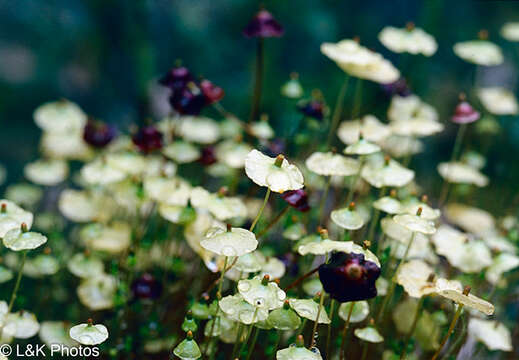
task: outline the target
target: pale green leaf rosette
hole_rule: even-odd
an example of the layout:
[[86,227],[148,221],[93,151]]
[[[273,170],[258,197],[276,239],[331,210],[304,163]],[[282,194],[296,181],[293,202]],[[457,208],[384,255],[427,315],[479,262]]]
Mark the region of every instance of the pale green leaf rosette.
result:
[[375,200],[377,201],[373,202],[373,207],[386,213],[391,214],[397,214],[402,212],[402,205],[398,199],[388,196]]
[[189,163],[196,161],[200,156],[200,151],[197,147],[190,143],[183,141],[176,141],[163,148],[162,153],[168,158],[180,164]]
[[266,262],[265,256],[259,251],[255,251],[238,257],[238,259],[233,267],[240,271],[246,273],[256,272],[260,271]]
[[286,297],[285,292],[274,282],[269,282],[267,277],[260,278],[258,275],[252,279],[248,280],[240,280],[238,283],[238,291],[248,303],[260,309],[272,310],[281,307]]
[[19,183],[8,186],[5,193],[5,197],[15,203],[28,208],[33,208],[41,199],[43,195],[43,190],[38,186],[26,183]]
[[431,208],[428,204],[421,202],[417,202],[415,203],[406,203],[402,204],[401,212],[406,214],[415,215],[420,208],[422,209],[421,211],[420,218],[430,220],[435,220],[439,218],[442,212],[438,209]]
[[186,181],[178,177],[170,178],[154,176],[144,178],[144,189],[149,198],[158,202],[170,205],[187,206],[191,191],[191,185]]
[[312,297],[316,296],[316,294],[323,291],[322,283],[321,282],[318,278],[314,278],[307,281],[303,283],[302,287],[305,293],[310,296]]
[[242,216],[247,213],[247,209],[244,203],[240,198],[234,197],[227,197],[223,195],[223,191],[219,193],[210,193],[202,187],[196,187],[191,190],[191,196],[190,198],[192,206],[196,208],[200,208],[208,210],[215,218],[222,221]]
[[360,138],[358,141],[350,145],[345,148],[344,153],[352,155],[368,155],[376,153],[380,151],[381,150],[380,146],[377,145],[366,140],[367,139]]
[[131,230],[130,225],[124,222],[115,221],[108,225],[97,223],[89,224],[81,229],[80,234],[81,239],[89,249],[104,252],[111,254],[118,254],[126,250],[130,246],[131,238]]
[[0,284],[4,283],[11,280],[13,278],[13,274],[12,271],[5,267],[0,265]]
[[286,271],[286,266],[282,261],[275,257],[269,257],[264,265],[263,265],[259,275],[261,277],[268,275],[272,279],[279,279],[283,277]]
[[305,162],[307,168],[311,171],[319,175],[328,176],[349,176],[357,174],[359,170],[359,163],[357,160],[350,158],[331,152],[325,153],[319,152],[315,152]]
[[365,320],[369,314],[369,306],[367,301],[358,301],[356,302],[350,302],[341,304],[338,311],[339,317],[345,321],[347,321],[351,306],[353,306],[353,308],[349,322],[354,323],[360,322]]
[[240,256],[252,252],[257,248],[258,242],[254,234],[247,230],[240,228],[231,228],[228,230],[220,228],[212,228],[207,233],[205,238],[199,243],[203,248],[219,255],[228,257],[233,256]]
[[70,338],[69,335],[70,326],[66,325],[66,323],[62,321],[45,321],[41,323],[39,332],[39,336],[42,341],[49,347],[55,344],[63,345],[66,347],[75,347],[79,344]]
[[268,116],[265,114],[261,116],[260,121],[254,122],[249,125],[248,130],[250,134],[262,140],[267,140],[272,138],[276,135],[274,131],[268,122]]
[[418,215],[402,214],[404,215],[397,215],[392,218],[398,224],[413,232],[418,232],[426,235],[430,235],[436,233],[436,228],[433,222],[429,220],[425,219]]
[[253,148],[249,145],[245,143],[241,142],[237,142],[232,140],[227,140],[217,145],[215,149],[215,155],[218,160],[223,164],[227,166],[232,169],[242,169],[245,165],[245,161],[248,154]]
[[54,256],[45,254],[40,254],[33,258],[26,260],[23,270],[23,274],[29,277],[34,278],[39,278],[56,274],[59,270],[60,266],[58,260]]
[[80,324],[75,326],[70,329],[69,334],[72,339],[78,342],[83,345],[98,345],[104,342],[108,338],[109,334],[107,329],[104,325],[100,324],[94,325],[90,319],[88,324]]
[[335,241],[326,239],[319,242],[313,242],[303,245],[299,246],[298,252],[302,255],[312,254],[315,255],[323,255],[334,251],[338,251],[348,253],[352,253],[363,254],[365,257],[365,259],[371,261],[380,266],[380,263],[376,255],[372,253],[369,249],[365,249],[351,241]]
[[361,228],[364,224],[364,219],[354,208],[353,206],[348,207],[332,211],[331,214],[331,218],[334,223],[340,227],[344,229],[351,230],[356,230]]
[[38,107],[34,112],[33,117],[36,125],[46,132],[53,133],[68,133],[82,130],[87,121],[87,116],[78,105],[67,100],[60,100],[58,101],[45,103]]
[[296,344],[293,344],[286,349],[278,350],[276,354],[276,360],[322,360],[322,356],[317,348],[313,348],[310,350],[304,347],[304,341],[301,336],[296,340]]
[[4,200],[0,200],[0,238],[4,237],[7,232],[13,229],[20,229],[22,224],[25,223],[28,229],[30,229],[33,223],[33,214],[29,212],[24,210],[20,207],[14,203],[8,200],[2,199]]
[[438,279],[436,282],[436,293],[455,302],[472,308],[482,312],[487,315],[492,315],[494,312],[494,307],[492,304],[461,289],[461,285],[459,282],[451,281],[444,279]]
[[354,334],[356,337],[364,341],[374,343],[379,343],[385,340],[384,339],[380,334],[374,327],[368,326],[369,327],[355,329]]
[[18,311],[20,312],[8,314],[5,319],[5,325],[3,331],[6,335],[11,336],[15,338],[22,339],[27,339],[32,337],[37,334],[40,328],[40,325],[37,320],[35,315],[29,312],[25,311]]
[[[289,304],[295,311],[298,315],[309,320],[316,321],[319,310],[319,304],[312,299],[289,299]],[[328,316],[325,310],[321,309],[319,316],[318,323],[329,324],[331,321]]]
[[509,329],[504,324],[491,320],[486,320],[475,318],[470,319],[468,327],[468,332],[479,341],[485,344],[488,349],[492,351],[506,351],[508,352],[513,350],[512,337]]
[[114,298],[117,288],[117,283],[115,278],[110,275],[102,274],[102,275],[84,280],[77,289],[78,296],[82,304],[91,310],[103,310],[112,308],[114,304]]
[[298,222],[293,224],[289,226],[284,230],[282,236],[290,240],[295,241],[300,239],[307,234],[306,229],[303,223]]
[[263,308],[257,308],[244,300],[242,295],[238,294],[234,295],[230,295],[223,298],[219,301],[219,306],[222,311],[229,319],[249,325],[250,324],[266,320],[269,314],[267,309]]
[[107,185],[119,182],[123,180],[127,177],[126,173],[120,169],[116,168],[112,165],[107,162],[106,159],[97,159],[83,166],[81,170],[81,174],[82,178],[87,184],[92,185]]
[[80,278],[86,278],[95,277],[104,273],[104,265],[102,261],[98,258],[89,254],[79,253],[75,255],[68,261],[67,266],[68,270],[74,275]]
[[8,231],[3,238],[3,242],[4,246],[14,251],[20,251],[36,249],[47,242],[47,238],[43,235],[39,233],[35,232],[31,232],[27,231],[27,227],[22,228],[14,229]]
[[432,56],[436,51],[438,46],[434,37],[427,33],[425,31],[410,24],[410,26],[406,26],[406,28],[397,28],[390,26],[384,27],[380,33],[379,32],[378,38],[383,45],[390,50],[397,53],[409,53],[414,55],[419,54],[426,56]]
[[267,322],[275,329],[284,331],[289,330],[294,330],[300,327],[301,322],[300,318],[295,311],[290,308],[288,301],[285,301],[283,307],[278,309],[273,310],[268,316]]
[[193,340],[193,335],[191,331],[189,331],[185,339],[175,348],[173,352],[175,356],[176,356],[182,360],[195,360],[201,358],[202,356],[201,352],[198,345],[194,339]]
[[382,163],[376,161],[370,162],[368,161],[362,170],[361,175],[363,179],[376,188],[387,187],[401,187],[406,185],[414,179],[415,173],[411,170],[404,167],[394,160],[390,160],[381,164]]
[[[486,280],[493,284],[497,284],[502,278],[503,273],[507,272],[519,266],[519,258],[515,255],[510,254],[506,253],[501,253],[494,258],[492,263],[485,272],[485,276]],[[0,271],[0,279],[1,277],[1,269]]]
[[468,184],[475,185],[479,187],[483,187],[487,186],[489,182],[489,178],[483,174],[477,169],[469,165],[459,162],[450,162],[448,163],[440,163],[438,166],[438,171],[442,178],[447,181],[451,183],[464,184]]
[[459,57],[465,61],[479,65],[490,66],[500,65],[504,60],[504,58],[500,47],[492,42],[485,40],[474,40],[472,41],[468,41],[457,43],[453,46],[454,53]]
[[295,165],[291,164],[281,155],[276,158],[272,158],[263,154],[257,150],[252,150],[247,156],[245,162],[245,169],[248,177],[259,186],[268,187],[272,192],[282,193],[289,190],[296,190],[300,189],[304,186],[303,181],[304,181],[302,173]]

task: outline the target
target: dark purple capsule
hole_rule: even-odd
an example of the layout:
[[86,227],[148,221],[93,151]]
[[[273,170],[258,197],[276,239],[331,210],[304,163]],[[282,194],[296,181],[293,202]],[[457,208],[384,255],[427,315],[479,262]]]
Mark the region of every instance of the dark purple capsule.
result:
[[133,281],[131,288],[134,296],[139,299],[155,299],[159,298],[162,293],[162,284],[157,280],[150,274],[146,273],[137,279]]
[[225,93],[223,89],[213,84],[211,81],[205,79],[200,82],[200,86],[199,86],[201,91],[205,97],[206,101],[206,105],[209,105],[215,103],[219,101],[224,97]]
[[411,95],[411,91],[409,87],[405,78],[399,78],[399,79],[392,83],[385,84],[381,84],[381,87],[385,94],[387,94],[390,98],[394,95],[398,95],[402,97],[405,97]]
[[177,67],[173,68],[164,75],[159,81],[160,84],[171,89],[173,91],[178,91],[184,89],[189,82],[193,80],[192,76],[190,72],[187,68],[182,66]]
[[210,146],[209,146],[202,148],[200,157],[198,161],[205,166],[208,166],[213,164],[217,162],[217,160],[214,147]]
[[117,135],[117,131],[115,127],[100,121],[88,120],[88,121],[84,128],[83,133],[83,138],[85,142],[94,147],[98,148],[102,148],[109,144]]
[[324,116],[324,112],[325,106],[323,102],[318,100],[313,99],[315,100],[311,100],[301,101],[297,106],[299,111],[303,113],[304,115],[318,120],[322,120]]
[[202,92],[198,89],[194,83],[190,83],[195,87],[194,91],[188,87],[176,92],[174,92],[170,98],[170,104],[175,110],[181,114],[186,115],[198,115],[201,111],[207,104],[206,102],[206,98]]
[[283,26],[278,22],[274,18],[271,13],[265,10],[260,10],[251,20],[245,28],[244,27],[243,33],[247,38],[256,37],[266,38],[275,37],[281,37],[284,32]]
[[162,148],[163,142],[163,137],[162,133],[152,126],[147,126],[142,128],[136,133],[132,136],[132,140],[134,144],[138,147],[141,152],[145,153],[149,153],[155,150]]
[[374,262],[365,260],[364,254],[337,252],[333,254],[329,263],[322,264],[319,268],[319,277],[325,291],[334,299],[342,303],[347,302],[365,300],[375,297],[377,294],[375,283],[380,275],[380,269]]
[[455,112],[451,119],[453,123],[462,124],[466,124],[471,123],[477,121],[480,117],[480,113],[473,108],[469,103],[465,101],[461,101],[455,108]]
[[286,191],[280,195],[288,204],[294,208],[299,211],[304,212],[309,211],[310,207],[308,203],[308,196],[305,190],[300,189],[298,190],[294,190]]

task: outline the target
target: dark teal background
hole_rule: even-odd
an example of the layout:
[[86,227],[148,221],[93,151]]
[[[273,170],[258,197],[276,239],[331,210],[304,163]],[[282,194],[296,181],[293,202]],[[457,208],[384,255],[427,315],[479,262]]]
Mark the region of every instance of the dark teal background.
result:
[[[38,130],[32,122],[32,112],[40,103],[64,97],[76,102],[89,114],[124,128],[147,117],[157,117],[157,113],[149,109],[154,80],[180,59],[196,74],[204,75],[226,90],[223,106],[241,116],[246,117],[249,105],[255,43],[241,35],[241,31],[258,6],[258,2],[239,0],[94,0],[90,1],[68,0],[0,0],[0,162],[8,165],[10,181],[20,180],[23,163],[37,157]],[[519,59],[519,43],[509,43],[499,36],[500,26],[507,21],[519,21],[519,1],[380,0],[366,1],[270,0],[263,3],[286,28],[284,38],[267,40],[263,110],[269,112],[272,123],[282,134],[287,134],[295,115],[291,104],[279,97],[279,88],[291,71],[298,71],[307,94],[314,88],[320,88],[332,106],[343,77],[342,72],[318,51],[321,43],[359,36],[362,44],[382,53],[393,61],[409,77],[415,91],[439,110],[446,123],[460,91],[470,92],[475,67],[456,58],[451,49],[456,41],[474,39],[481,28],[488,29],[491,39],[503,47],[507,62],[503,67],[479,73],[478,79],[506,85],[516,90]],[[492,185],[481,194],[498,198],[492,205],[498,207],[516,193],[519,169],[518,162],[519,117],[500,118],[505,131],[493,141],[486,173],[493,177]],[[377,34],[386,24],[401,27],[411,20],[435,36],[439,43],[439,51],[431,58],[415,56],[406,59],[389,52],[377,41]],[[427,142],[426,152],[412,161],[422,182],[427,185],[439,181],[435,170],[437,161],[448,159],[456,128],[449,124],[445,133]],[[361,113],[375,113],[383,119],[388,103],[375,83],[365,83]],[[472,135],[467,146],[475,146],[478,140]],[[351,85],[347,96],[350,104],[353,90]]]

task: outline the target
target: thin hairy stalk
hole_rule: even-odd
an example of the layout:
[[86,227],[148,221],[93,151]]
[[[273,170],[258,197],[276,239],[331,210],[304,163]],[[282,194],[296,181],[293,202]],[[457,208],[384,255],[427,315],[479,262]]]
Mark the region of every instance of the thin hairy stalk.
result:
[[234,345],[233,347],[232,354],[231,358],[234,359],[236,358],[236,353],[239,347],[240,341],[242,335],[243,329],[243,323],[239,322],[238,327]]
[[263,203],[256,217],[251,225],[249,229],[249,231],[253,231],[263,212],[265,208],[267,203],[270,196],[271,191],[270,188],[267,188],[267,191],[265,195]]
[[377,315],[377,324],[381,320],[384,313],[386,307],[390,301],[393,295],[396,285],[396,278],[398,271],[400,267],[406,260],[410,249],[414,241],[415,236],[415,232],[413,232],[410,239],[404,255],[394,271],[394,272],[391,278],[391,284],[387,294],[386,295],[383,302],[378,314]]
[[357,78],[356,82],[357,81],[355,89],[354,98],[354,103],[352,109],[352,119],[355,119],[359,114],[361,105],[362,95],[362,87],[363,83],[362,79],[358,78]]
[[463,304],[458,304],[458,308],[450,324],[448,331],[446,335],[441,342],[439,347],[431,359],[432,360],[436,360],[438,357],[441,351],[445,345],[453,331],[454,331],[455,326],[459,317],[460,317],[462,310],[464,306]]
[[260,331],[259,328],[254,328],[254,335],[250,345],[248,351],[247,355],[246,360],[250,360],[251,357]]
[[[27,250],[25,250],[22,254],[22,259],[19,268],[15,284],[15,286],[13,289],[9,303],[8,308],[6,315],[11,313],[13,306],[17,296],[18,291],[20,286],[21,280],[23,273],[23,269],[25,264],[27,252]],[[3,332],[4,324],[1,324],[0,329],[0,339],[2,338]]]
[[319,270],[319,267],[317,267],[311,270],[307,273],[298,278],[284,289],[285,292],[295,287],[303,281],[315,273]]
[[[371,243],[373,243],[376,228],[378,224],[378,221],[380,216],[380,212],[379,208],[374,210],[373,218],[372,218],[369,230],[367,240]],[[387,191],[387,187],[382,187],[379,192],[379,198],[385,197],[384,196]]]
[[[455,161],[458,157],[466,130],[467,124],[462,124],[458,129],[453,149],[450,160],[450,163]],[[450,184],[448,180],[444,179],[443,180],[440,197],[439,198],[439,207],[443,205],[447,201],[448,197],[449,190]]]
[[331,322],[328,324],[326,345],[326,356],[331,359],[331,347],[330,349],[331,341],[331,333],[332,325],[334,314],[336,302],[334,299],[331,299],[330,306],[330,318]]
[[331,182],[332,177],[330,176],[327,177],[325,188],[322,197],[320,206],[319,215],[319,224],[322,224],[324,213],[326,203]]
[[251,111],[249,121],[250,122],[254,121],[258,116],[261,101],[262,89],[263,68],[264,64],[264,39],[260,37],[258,39],[256,51],[255,79],[252,102],[251,107]]
[[352,302],[348,314],[342,333],[341,347],[340,350],[340,360],[344,360],[345,358],[345,350],[347,341],[347,332],[349,327],[350,321],[355,304],[355,302]]
[[364,163],[364,156],[360,156],[359,159],[359,168],[358,172],[354,175],[353,176],[352,180],[351,187],[348,192],[348,194],[345,202],[345,206],[349,205],[353,199],[353,198],[357,184],[358,181],[361,174]]
[[[321,292],[320,297],[318,310],[314,324],[312,333],[311,342],[310,348],[311,348],[315,345],[316,341],[316,335],[318,327],[320,314],[323,308],[324,298],[325,293],[324,288]],[[327,263],[328,259],[328,252],[325,257],[325,259],[324,263]]]
[[467,325],[466,316],[462,316],[461,315],[460,320],[462,324],[462,330],[460,334],[450,348],[449,348],[444,357],[445,359],[449,359],[456,351],[457,350],[459,350],[459,347],[465,338],[465,337],[467,333]]
[[422,296],[419,301],[417,305],[417,308],[414,315],[413,322],[404,342],[404,346],[401,353],[400,358],[401,360],[406,358],[407,348],[409,344],[411,338],[416,328],[416,327],[420,314],[423,304],[425,298],[426,297]]
[[253,329],[257,314],[258,310],[258,308],[256,307],[254,312],[251,324],[250,323],[249,327],[245,341],[244,341],[240,350],[240,354],[237,355],[240,355],[245,349],[246,345],[247,345],[251,335]]
[[342,114],[344,99],[346,91],[349,78],[346,74],[346,76],[340,89],[335,106],[333,115],[332,116],[332,121],[329,130],[327,142],[328,147],[331,143],[340,120]]
[[262,237],[275,225],[283,218],[285,214],[289,211],[290,207],[287,205],[265,228],[261,230],[257,236],[258,239]]

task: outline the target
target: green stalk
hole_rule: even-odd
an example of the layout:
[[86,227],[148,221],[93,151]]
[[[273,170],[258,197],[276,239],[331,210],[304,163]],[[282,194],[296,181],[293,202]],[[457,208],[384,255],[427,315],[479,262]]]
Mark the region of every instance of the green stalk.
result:
[[238,349],[243,330],[243,323],[240,322],[238,325],[237,333],[235,341],[232,352],[232,354],[231,358],[234,359],[236,358],[236,353]]
[[[380,211],[379,209],[375,209],[374,211],[373,218],[372,218],[369,230],[367,240],[368,238],[368,242],[372,243],[373,239],[380,215]],[[382,187],[379,192],[379,198],[383,197],[387,191],[387,187]]]
[[254,312],[252,322],[249,326],[249,327],[246,338],[240,350],[240,352],[238,355],[239,357],[244,350],[249,340],[253,329],[257,314],[258,310],[257,306]]
[[265,235],[269,230],[283,218],[285,214],[289,211],[290,207],[288,205],[268,224],[262,231],[261,230],[257,236],[258,239]]
[[328,176],[325,187],[322,197],[320,206],[319,215],[319,224],[321,224],[323,220],[325,206],[328,195],[329,190],[331,182],[332,177],[330,176]]
[[353,175],[352,183],[350,188],[345,202],[345,206],[348,206],[351,202],[352,201],[356,186],[362,170],[364,163],[364,156],[360,155],[362,156],[359,156],[359,169],[357,173],[358,174]]
[[348,313],[347,319],[344,326],[342,333],[342,338],[340,352],[340,360],[344,360],[345,358],[345,351],[347,335],[347,331],[349,327],[350,321],[355,304],[355,302],[352,302],[350,309]]
[[331,325],[333,321],[334,313],[336,302],[334,299],[331,299],[330,308],[330,319],[331,321],[329,325],[328,323],[327,335],[326,348],[326,356],[331,359],[331,351],[330,347],[331,343],[331,330],[332,326]]
[[343,104],[349,78],[347,74],[340,89],[332,118],[332,122],[329,130],[327,142],[327,146],[330,145],[341,117],[343,108]]
[[360,109],[362,97],[362,86],[363,82],[361,78],[357,78],[357,80],[354,97],[354,104],[352,110],[352,120],[359,116]]
[[388,292],[385,297],[381,307],[377,316],[377,323],[380,321],[384,313],[386,307],[391,299],[396,286],[396,278],[398,271],[400,267],[406,260],[410,249],[414,241],[415,236],[415,232],[413,232],[410,239],[407,247],[403,257],[397,266],[391,278],[391,284]]
[[[320,295],[319,306],[318,310],[314,324],[312,333],[310,349],[314,346],[316,341],[315,336],[316,335],[319,321],[320,314],[323,307],[325,291],[323,290]],[[324,263],[327,263],[328,259],[328,252],[325,257],[325,259]]]
[[450,324],[448,331],[446,335],[443,339],[439,347],[431,359],[432,360],[436,360],[438,357],[442,349],[448,340],[453,331],[459,317],[460,317],[462,310],[464,306],[463,304],[458,304],[458,308]]
[[11,313],[14,303],[16,299],[17,295],[20,285],[23,272],[23,270],[26,260],[27,250],[22,251],[22,259],[19,268],[16,281],[15,286],[11,295],[11,296],[8,308],[7,314]]
[[400,360],[401,360],[405,359],[408,345],[411,338],[416,328],[416,327],[423,304],[425,298],[426,297],[422,296],[419,301],[417,305],[417,307],[411,327],[406,337],[406,338],[402,352],[400,356]]
[[260,107],[262,91],[263,65],[264,67],[264,39],[260,37],[258,39],[256,51],[255,79],[251,108],[251,112],[250,114],[249,123],[257,119]]
[[267,191],[262,205],[256,217],[250,227],[249,231],[253,231],[263,212],[265,208],[267,203],[270,196],[271,191],[270,188],[267,188]]
[[247,355],[246,360],[250,360],[251,356],[255,346],[260,331],[258,328],[254,328],[254,335],[250,346],[249,347]]
[[[458,129],[453,150],[450,161],[451,162],[455,161],[458,157],[466,130],[467,124],[462,124]],[[450,184],[445,178],[443,181],[442,188],[439,200],[439,208],[447,201]]]

